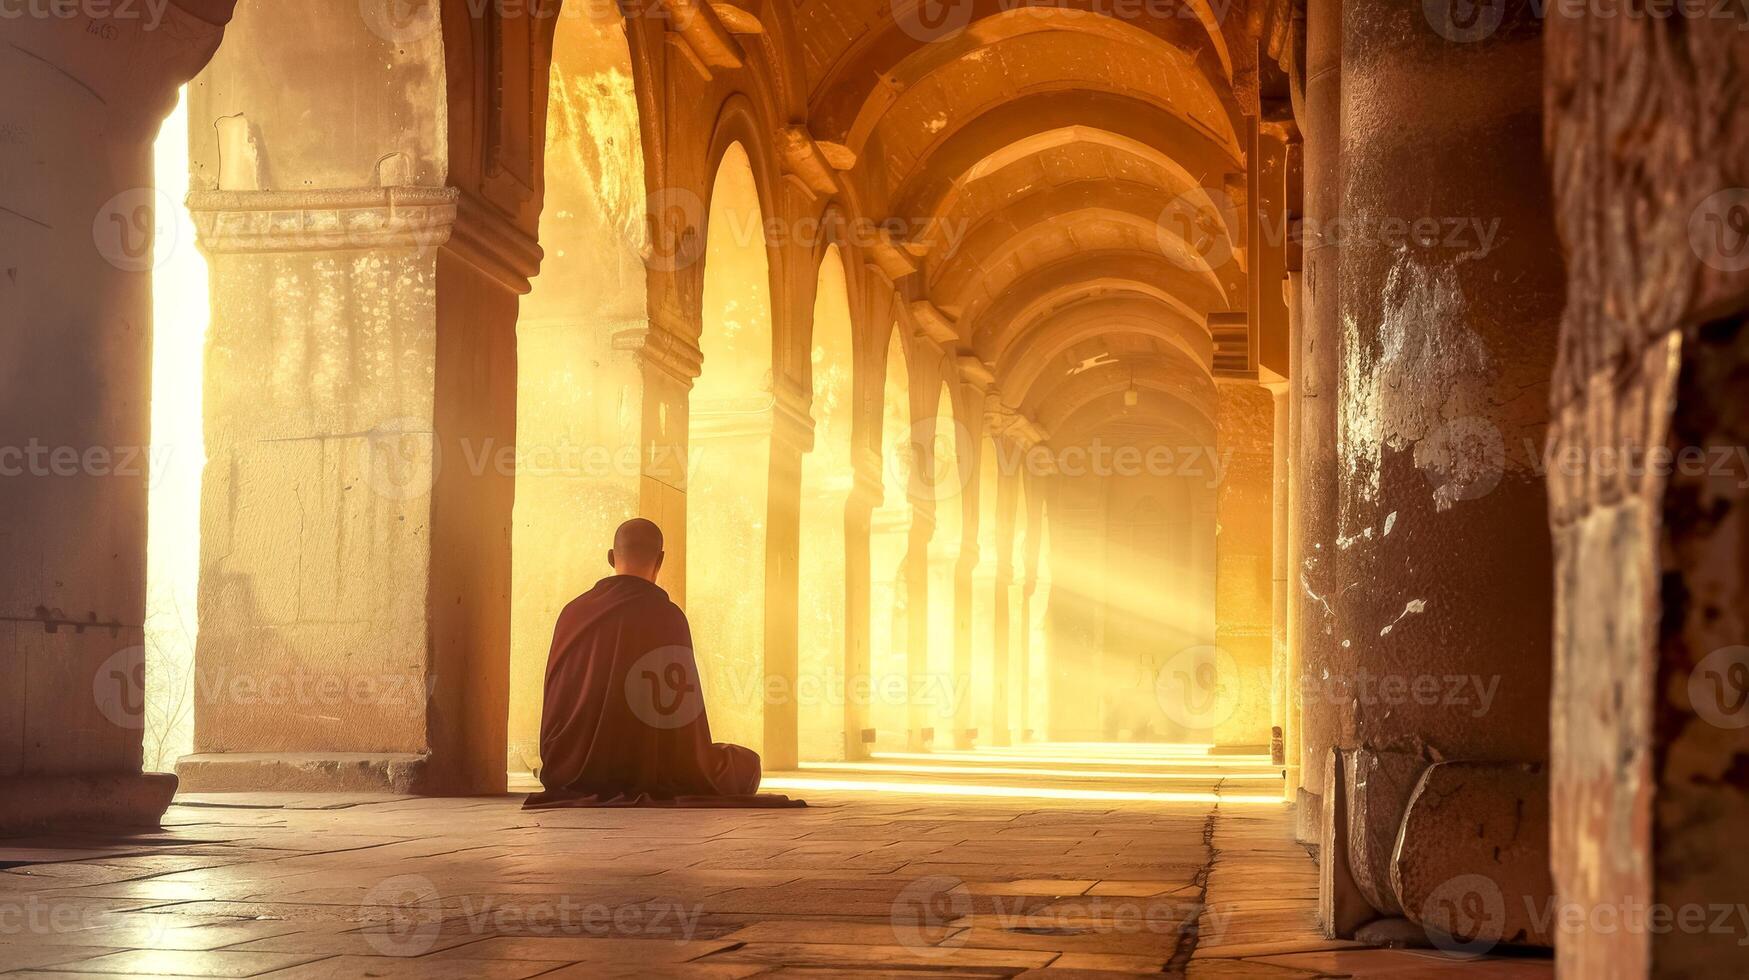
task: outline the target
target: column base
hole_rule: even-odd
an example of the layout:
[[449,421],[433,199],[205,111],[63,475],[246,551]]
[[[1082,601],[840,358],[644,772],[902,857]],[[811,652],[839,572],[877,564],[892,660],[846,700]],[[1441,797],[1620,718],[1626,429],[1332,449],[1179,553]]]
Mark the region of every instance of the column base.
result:
[[163,773],[118,772],[54,776],[46,775],[17,775],[0,777],[0,833],[9,834],[41,830],[58,831],[95,827],[157,828],[179,786],[176,775]]
[[1296,818],[1294,839],[1298,844],[1317,845],[1322,841],[1323,804],[1321,795],[1309,792],[1303,787],[1297,787],[1295,804]]
[[333,792],[408,795],[434,795],[429,755],[406,753],[215,753],[184,756],[177,765],[183,793],[266,792],[323,793]]

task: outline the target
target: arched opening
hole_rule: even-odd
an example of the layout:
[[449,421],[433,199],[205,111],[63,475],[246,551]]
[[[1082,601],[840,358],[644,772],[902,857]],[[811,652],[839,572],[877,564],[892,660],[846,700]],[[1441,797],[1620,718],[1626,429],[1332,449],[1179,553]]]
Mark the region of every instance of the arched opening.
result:
[[632,350],[616,349],[614,339],[647,326],[647,283],[641,249],[645,232],[644,164],[629,48],[623,30],[605,18],[568,16],[558,18],[551,71],[545,161],[546,188],[540,235],[545,255],[541,274],[521,301],[517,325],[518,367],[516,482],[513,534],[508,764],[512,774],[537,770],[544,676],[554,623],[564,606],[611,572],[605,557],[617,524],[640,514],[640,416],[623,408],[642,388],[641,369]]
[[909,365],[898,329],[892,330],[885,357],[881,443],[883,453],[882,500],[871,516],[871,638],[871,676],[867,683],[874,749],[901,750],[907,746],[909,691],[909,604],[908,549],[914,515],[908,483],[911,470],[912,420]]
[[144,769],[171,772],[178,758],[192,751],[196,681],[195,649],[198,630],[201,471],[206,462],[202,414],[202,360],[210,312],[206,263],[195,246],[195,227],[184,201],[190,183],[188,90],[184,86],[173,113],[163,121],[154,148],[155,189],[152,196],[153,258],[151,447],[149,454],[147,597],[144,688]]
[[972,572],[971,646],[973,714],[977,743],[985,745],[1008,745],[1007,662],[999,663],[996,625],[999,527],[998,498],[1000,470],[995,442],[986,434],[980,444],[978,492],[977,560]]
[[1021,727],[1028,740],[1048,738],[1049,720],[1052,716],[1051,693],[1051,622],[1053,605],[1057,600],[1057,591],[1054,587],[1050,517],[1042,502],[1028,496],[1028,525],[1024,548],[1026,573],[1023,587],[1026,601],[1024,606],[1028,640],[1026,649],[1027,673],[1026,702],[1023,706]]
[[846,506],[855,482],[852,441],[854,355],[846,273],[838,247],[832,246],[820,264],[814,309],[811,351],[813,449],[804,457],[801,477],[798,636],[799,757],[807,762],[844,760],[848,749],[845,706],[846,598]]
[[927,546],[927,569],[929,625],[925,676],[916,680],[920,687],[912,693],[926,709],[925,727],[932,731],[934,745],[941,747],[961,743],[965,733],[955,730],[960,707],[971,696],[970,679],[956,665],[955,644],[959,612],[956,600],[956,567],[961,554],[965,484],[961,476],[961,453],[950,388],[943,384],[932,425],[928,428],[923,457],[932,466],[917,487],[934,503],[934,527]]
[[758,190],[749,155],[740,144],[733,144],[722,158],[710,200],[700,343],[704,367],[690,394],[689,445],[693,465],[686,486],[685,600],[714,737],[762,751],[764,743],[766,549],[770,447],[775,399],[769,267]]

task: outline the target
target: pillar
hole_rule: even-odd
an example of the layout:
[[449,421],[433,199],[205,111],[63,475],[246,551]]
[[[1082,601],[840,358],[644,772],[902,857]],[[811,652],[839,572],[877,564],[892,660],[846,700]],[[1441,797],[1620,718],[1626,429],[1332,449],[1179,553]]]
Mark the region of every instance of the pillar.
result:
[[1222,679],[1221,706],[1213,716],[1216,745],[1264,753],[1270,744],[1273,652],[1271,590],[1273,571],[1273,399],[1268,390],[1254,383],[1223,381],[1218,384],[1217,446],[1224,473],[1216,486],[1216,646],[1229,657],[1221,672],[1236,672]]
[[1289,632],[1289,543],[1290,444],[1289,428],[1290,385],[1284,381],[1265,385],[1271,396],[1272,419],[1271,464],[1272,501],[1271,526],[1271,656],[1270,679],[1271,713],[1271,757],[1274,764],[1286,768],[1298,747],[1292,731],[1290,712],[1292,696]]
[[994,669],[992,723],[988,744],[1000,747],[1015,744],[1016,727],[1024,727],[1024,712],[1015,710],[1025,697],[1026,674],[1024,660],[1026,623],[1023,617],[1024,599],[1016,574],[1017,530],[1022,476],[1018,468],[1003,463],[1012,450],[1004,440],[996,440],[991,448],[997,453],[994,549],[991,583]]
[[[178,766],[186,788],[199,791],[264,788],[471,794],[503,791],[506,779],[518,302],[541,261],[533,233],[541,203],[511,188],[538,184],[539,158],[496,158],[496,180],[463,151],[444,94],[426,83],[446,70],[446,38],[437,25],[418,37],[388,40],[353,16],[311,18],[307,11],[252,4],[191,98],[193,187],[189,200],[210,265],[213,314],[207,349],[205,407],[208,462],[203,481],[199,642],[196,655],[195,752]],[[498,44],[526,42],[527,21],[502,24]],[[399,99],[360,99],[361,78]],[[345,118],[338,131],[309,121]]]
[[[865,760],[872,748],[866,734],[873,729],[872,702],[876,696],[872,646],[874,632],[873,615],[890,615],[889,609],[876,609],[874,519],[882,497],[880,454],[863,448],[854,453],[854,485],[845,505],[846,589],[845,593],[844,738],[843,758],[849,761]],[[867,433],[854,437],[856,446],[868,447],[870,437],[878,441],[881,421],[879,372],[859,370],[855,384],[866,384],[860,378],[866,374],[875,377],[872,395],[857,395],[858,406],[872,402],[872,410],[859,412],[859,419],[872,415],[872,420],[858,423]]]
[[1297,835],[1303,840],[1317,840],[1325,757],[1338,740],[1336,704],[1313,693],[1328,677],[1348,674],[1347,656],[1337,642],[1328,598],[1337,584],[1330,573],[1336,533],[1337,372],[1340,364],[1341,325],[1336,295],[1341,243],[1333,233],[1340,219],[1341,177],[1342,0],[1310,0],[1307,11],[1303,170],[1305,205],[1303,224],[1304,267],[1300,340],[1295,352],[1297,464],[1293,509],[1299,523],[1295,531],[1293,644],[1301,660],[1294,687],[1302,695],[1300,772],[1303,785],[1298,801]]
[[0,445],[10,449],[0,461],[0,673],[9,678],[0,699],[0,830],[91,823],[156,825],[177,786],[174,777],[142,774],[147,547],[147,446],[150,414],[152,249],[162,198],[153,192],[152,146],[161,121],[176,104],[177,91],[218,49],[231,4],[190,2],[168,5],[163,25],[122,18],[103,26],[81,18],[27,17],[6,20],[7,53],[0,55],[0,130],[29,136],[0,142],[6,205],[0,212],[0,317],[7,325],[0,338]]
[[764,635],[764,741],[762,760],[766,771],[794,771],[799,765],[800,686],[798,621],[801,520],[802,458],[813,446],[813,422],[808,405],[811,398],[800,385],[786,384],[777,396],[777,415],[772,435],[767,497]]
[[[1331,602],[1337,643],[1354,658],[1347,683],[1318,697],[1337,704],[1347,763],[1348,853],[1356,884],[1375,910],[1432,926],[1448,913],[1447,883],[1466,874],[1487,878],[1503,898],[1505,939],[1533,944],[1549,938],[1532,919],[1548,898],[1546,774],[1552,604],[1547,492],[1539,470],[1563,281],[1547,186],[1522,176],[1541,169],[1541,22],[1522,4],[1488,37],[1452,36],[1453,27],[1389,0],[1345,0],[1342,54],[1342,259],[1338,277],[1344,345],[1339,391],[1339,521]],[[1518,821],[1488,819],[1494,811],[1519,814]],[[1465,763],[1462,772],[1433,763]]]

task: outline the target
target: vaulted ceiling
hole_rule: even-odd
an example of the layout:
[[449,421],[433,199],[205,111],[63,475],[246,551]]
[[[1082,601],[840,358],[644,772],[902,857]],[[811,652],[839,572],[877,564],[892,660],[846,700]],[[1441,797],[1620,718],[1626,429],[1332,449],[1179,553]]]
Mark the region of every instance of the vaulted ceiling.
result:
[[1228,37],[1208,0],[1162,3],[1058,2],[1032,7],[1005,0],[795,0],[811,136],[844,167],[868,209],[896,217],[908,236],[891,244],[902,261],[896,279],[943,337],[990,366],[1006,403],[1058,434],[1154,428],[1198,432],[1212,427],[1217,340],[1208,327],[1209,314],[1246,307],[1244,257],[1226,191],[1243,178],[1245,122],[1237,105]]

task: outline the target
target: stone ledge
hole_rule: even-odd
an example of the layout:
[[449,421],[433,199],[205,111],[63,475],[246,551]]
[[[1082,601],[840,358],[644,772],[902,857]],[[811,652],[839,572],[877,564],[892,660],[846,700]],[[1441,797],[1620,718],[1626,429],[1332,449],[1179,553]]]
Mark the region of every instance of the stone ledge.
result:
[[118,827],[157,828],[179,786],[177,776],[165,773],[117,772],[67,775],[13,775],[0,777],[0,832],[9,833],[37,830],[63,830],[88,827]]
[[318,793],[384,793],[400,795],[420,795],[429,787],[429,755],[408,753],[213,753],[184,756],[177,765],[184,793],[215,793],[260,791]]

